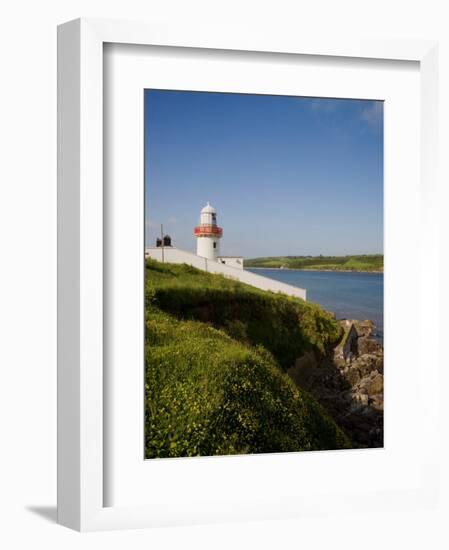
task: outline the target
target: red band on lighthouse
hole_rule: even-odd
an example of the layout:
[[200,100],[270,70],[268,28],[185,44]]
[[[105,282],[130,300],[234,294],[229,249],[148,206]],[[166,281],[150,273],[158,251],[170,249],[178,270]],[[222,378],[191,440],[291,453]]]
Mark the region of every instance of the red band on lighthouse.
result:
[[223,229],[220,227],[212,225],[199,225],[194,228],[194,235],[197,236],[212,236],[219,237],[221,238],[223,234]]

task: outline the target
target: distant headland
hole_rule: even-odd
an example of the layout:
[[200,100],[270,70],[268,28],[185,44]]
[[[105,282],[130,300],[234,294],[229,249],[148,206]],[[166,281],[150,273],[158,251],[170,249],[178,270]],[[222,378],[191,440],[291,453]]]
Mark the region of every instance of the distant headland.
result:
[[360,272],[383,273],[384,259],[383,254],[372,254],[370,255],[322,256],[292,256],[262,257],[250,259],[245,259],[245,268],[263,268],[286,269],[304,270],[325,271]]

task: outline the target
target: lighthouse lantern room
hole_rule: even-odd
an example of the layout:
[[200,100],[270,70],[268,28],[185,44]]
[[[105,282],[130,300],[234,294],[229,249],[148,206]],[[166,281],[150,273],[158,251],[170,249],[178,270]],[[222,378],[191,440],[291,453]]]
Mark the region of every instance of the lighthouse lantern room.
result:
[[217,217],[216,210],[209,203],[201,210],[200,219],[200,224],[194,228],[194,234],[197,239],[197,255],[212,260],[216,261],[219,256],[219,242],[223,234],[222,228],[217,226]]

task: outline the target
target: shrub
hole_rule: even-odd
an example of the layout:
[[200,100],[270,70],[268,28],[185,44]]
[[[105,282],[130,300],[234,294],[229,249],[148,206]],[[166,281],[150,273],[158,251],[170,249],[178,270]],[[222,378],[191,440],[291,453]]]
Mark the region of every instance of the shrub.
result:
[[294,364],[296,358],[308,351],[313,350],[322,354],[339,340],[341,330],[333,316],[318,306],[293,297],[260,290],[236,281],[227,280],[222,276],[209,274],[186,266],[160,263],[154,271],[154,261],[148,261],[146,273],[146,306],[155,305],[162,310],[174,315],[179,319],[198,320],[224,330],[235,339],[254,346],[261,345],[271,352],[283,369],[287,369]]
[[295,385],[279,368],[270,353],[261,347],[250,348],[228,336],[225,332],[197,321],[181,321],[152,307],[146,314],[145,384],[145,450],[147,458],[213,455],[332,449],[350,447],[350,441],[313,399]]

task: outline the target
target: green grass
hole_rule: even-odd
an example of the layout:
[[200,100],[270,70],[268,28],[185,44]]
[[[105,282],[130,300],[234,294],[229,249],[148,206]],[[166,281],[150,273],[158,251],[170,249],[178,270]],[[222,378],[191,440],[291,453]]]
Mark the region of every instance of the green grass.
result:
[[[283,371],[296,349],[322,349],[340,335],[337,323],[323,310],[299,300],[260,291],[242,284],[184,266],[169,264],[159,264],[150,260],[146,263],[145,424],[145,450],[147,458],[334,449],[351,447],[351,442],[324,411],[308,394],[297,387]],[[273,335],[267,329],[257,328],[256,323],[280,330]],[[286,346],[285,357],[282,346]]]
[[270,352],[284,369],[290,368],[297,357],[308,351],[314,350],[322,354],[340,338],[341,328],[330,313],[325,311],[317,305],[284,295],[263,291],[251,286],[216,275],[210,274],[185,265],[162,264],[149,260],[147,264],[146,286],[147,308],[152,303],[162,310],[172,314],[181,319],[193,319],[208,323],[227,332],[230,336],[242,342],[253,346],[261,345]]
[[341,271],[368,271],[383,272],[383,255],[377,255],[362,255],[340,256],[316,256],[318,257],[305,256],[269,257],[263,258],[245,259],[245,268],[255,267],[276,268],[282,267],[292,269],[324,270]]

